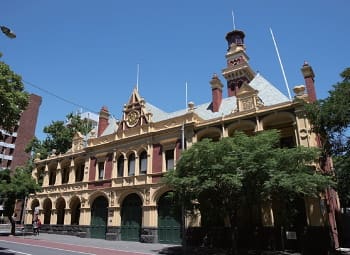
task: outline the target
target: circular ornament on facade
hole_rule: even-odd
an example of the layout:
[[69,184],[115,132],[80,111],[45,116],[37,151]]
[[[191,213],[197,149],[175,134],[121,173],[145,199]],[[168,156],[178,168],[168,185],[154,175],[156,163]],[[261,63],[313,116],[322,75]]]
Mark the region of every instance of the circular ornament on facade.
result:
[[132,110],[134,111],[129,112],[127,115],[127,119],[126,124],[127,122],[128,127],[132,127],[136,126],[136,125],[138,122],[140,115],[138,111]]

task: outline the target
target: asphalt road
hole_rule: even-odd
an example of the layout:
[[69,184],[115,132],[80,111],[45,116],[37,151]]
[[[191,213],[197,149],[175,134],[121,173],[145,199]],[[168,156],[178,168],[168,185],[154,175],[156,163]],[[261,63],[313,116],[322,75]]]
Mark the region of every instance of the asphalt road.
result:
[[97,239],[79,238],[79,237],[55,235],[44,234],[35,237],[33,236],[0,236],[0,255],[113,255],[142,255],[159,254],[158,252],[168,245],[154,244],[145,244],[134,242],[110,241]]

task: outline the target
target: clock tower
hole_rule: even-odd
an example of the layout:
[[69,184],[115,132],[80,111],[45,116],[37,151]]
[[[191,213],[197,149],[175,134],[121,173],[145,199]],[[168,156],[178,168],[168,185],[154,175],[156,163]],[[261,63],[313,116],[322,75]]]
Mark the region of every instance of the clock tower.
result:
[[222,74],[225,78],[227,80],[228,96],[236,96],[240,88],[244,82],[249,83],[255,77],[255,73],[248,64],[249,58],[245,51],[244,39],[245,35],[243,31],[238,30],[234,30],[226,34],[226,39],[228,43],[228,50],[226,54],[227,67],[222,70]]
[[132,93],[130,98],[127,104],[124,105],[123,116],[120,127],[118,127],[123,129],[121,130],[125,130],[139,126],[141,126],[150,122],[151,118],[151,114],[148,113],[146,109],[146,103],[144,99],[140,97],[140,96],[137,89],[135,88]]

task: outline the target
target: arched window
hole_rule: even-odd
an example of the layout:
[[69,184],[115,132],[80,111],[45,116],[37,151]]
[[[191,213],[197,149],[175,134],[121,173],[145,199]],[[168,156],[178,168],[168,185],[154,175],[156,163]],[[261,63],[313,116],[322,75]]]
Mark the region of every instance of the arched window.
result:
[[119,157],[117,163],[117,177],[123,177],[124,175],[124,156],[122,155],[120,156]]
[[49,185],[55,185],[56,177],[56,173],[52,168],[49,172]]
[[128,158],[128,175],[131,176],[135,175],[135,156],[133,152]]
[[148,152],[144,151],[140,154],[139,159],[139,164],[140,174],[146,174],[147,172],[147,153]]

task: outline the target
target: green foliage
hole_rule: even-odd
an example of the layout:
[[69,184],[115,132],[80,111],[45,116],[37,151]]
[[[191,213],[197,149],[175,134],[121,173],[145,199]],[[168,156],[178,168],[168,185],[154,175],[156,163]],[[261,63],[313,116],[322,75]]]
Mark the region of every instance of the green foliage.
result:
[[22,168],[17,168],[13,174],[9,169],[0,171],[0,197],[5,200],[5,215],[12,215],[16,199],[22,199],[29,194],[34,193],[40,190],[41,188],[31,176],[30,169]]
[[[250,137],[242,133],[237,133],[233,138],[224,138],[216,143],[209,140],[204,140],[195,144],[187,151],[183,152],[175,170],[167,173],[164,178],[164,182],[173,187],[177,191],[187,208],[191,208],[192,201],[198,201],[202,213],[202,217],[210,219],[229,217],[232,225],[237,221],[237,213],[240,207],[244,206],[253,207],[259,207],[263,202],[277,199],[282,201],[287,193],[289,197],[316,196],[326,187],[334,184],[329,176],[325,176],[315,171],[312,165],[318,158],[318,151],[314,148],[299,147],[295,148],[279,148],[279,135],[277,131],[266,131]],[[208,224],[213,223],[209,220]]]
[[8,65],[0,60],[0,123],[0,127],[5,130],[11,132],[12,130],[17,124],[20,118],[22,111],[27,107],[29,96],[24,90],[24,88],[21,77],[12,71]]
[[342,77],[342,81],[334,85],[327,98],[322,100],[319,100],[312,104],[306,105],[306,111],[309,118],[314,127],[315,132],[319,134],[323,147],[323,154],[326,156],[333,156],[336,175],[338,184],[337,188],[342,206],[350,206],[350,175],[349,171],[350,141],[350,89],[350,68],[346,68],[340,75]]
[[314,130],[320,135],[324,145],[324,151],[330,155],[341,155],[345,152],[349,152],[350,148],[349,132],[350,122],[350,68],[346,68],[341,74],[343,80],[335,85],[333,86],[333,90],[329,91],[329,96],[325,99],[316,101],[315,103],[306,105],[306,111],[309,118],[314,127]]
[[33,138],[29,144],[27,145],[26,150],[28,152],[32,151],[35,155],[36,154],[40,153],[40,159],[48,158],[46,157],[55,150],[57,154],[67,152],[71,148],[72,144],[72,140],[75,134],[79,132],[84,135],[91,131],[92,127],[91,123],[85,119],[81,119],[79,115],[74,115],[71,113],[66,116],[68,120],[68,124],[63,121],[54,121],[48,126],[44,127],[44,132],[48,136],[42,141],[38,140],[37,138]]

